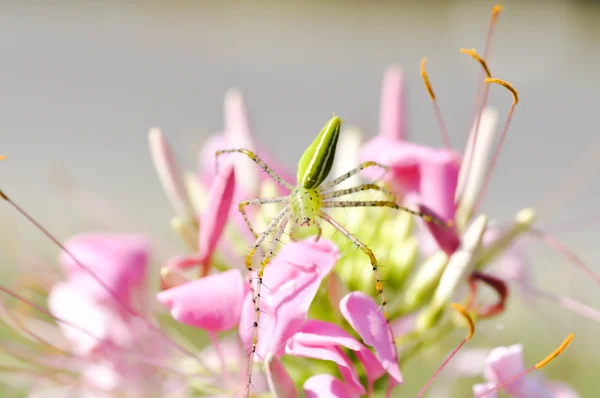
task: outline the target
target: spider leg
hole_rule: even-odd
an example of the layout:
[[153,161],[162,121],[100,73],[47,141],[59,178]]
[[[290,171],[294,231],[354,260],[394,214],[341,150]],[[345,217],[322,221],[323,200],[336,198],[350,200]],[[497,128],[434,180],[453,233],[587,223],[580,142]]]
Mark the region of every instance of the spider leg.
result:
[[[254,321],[252,326],[253,330],[252,335],[252,343],[248,369],[248,385],[251,385],[252,373],[254,358],[258,341],[259,320],[261,311],[260,308],[261,288],[263,284],[263,279],[264,271],[274,255],[275,249],[278,242],[279,242],[287,224],[289,219],[289,207],[286,206],[280,213],[276,219],[270,224],[271,230],[279,223],[279,226],[265,256],[262,261],[259,269],[257,273],[257,280],[256,293],[252,292],[254,305]],[[262,236],[266,236],[264,232]],[[251,253],[255,248],[251,249]],[[249,395],[249,388],[248,390],[248,397]]]
[[320,224],[315,220],[314,222],[318,231],[316,236],[315,239],[315,243],[319,241],[322,235],[322,228]]
[[368,256],[372,267],[372,271],[374,272],[376,281],[376,290],[381,302],[381,307],[383,311],[383,314],[388,324],[388,328],[391,342],[394,348],[394,359],[397,363],[397,351],[393,333],[389,324],[389,315],[387,309],[387,302],[384,295],[382,283],[378,267],[378,262],[371,249],[367,247],[364,243],[357,238],[328,214],[321,211],[319,211],[319,216],[331,225],[348,239],[364,253]]
[[262,169],[277,183],[290,191],[294,189],[292,185],[283,179],[261,159],[253,152],[249,150],[245,149],[225,149],[216,151],[215,155],[217,160],[220,155],[230,153],[240,153],[245,155],[255,162],[258,166]]
[[320,186],[320,190],[323,191],[333,187],[341,183],[363,170],[369,167],[378,167],[382,169],[387,173],[390,169],[386,166],[373,161],[368,161],[360,164],[360,165],[346,173],[331,181],[325,183]]
[[325,201],[320,205],[324,208],[334,208],[357,207],[387,207],[406,212],[423,219],[424,221],[444,226],[451,227],[453,223],[450,221],[446,222],[439,220],[421,212],[409,209],[391,201]]
[[374,190],[379,191],[393,198],[395,198],[394,194],[385,188],[375,184],[369,183],[371,184],[365,184],[350,188],[336,191],[332,191],[322,194],[321,197],[324,200],[335,198],[348,195],[359,192],[370,190]]
[[255,232],[249,219],[246,212],[245,207],[251,205],[259,205],[277,203],[283,203],[288,201],[290,199],[287,197],[267,197],[263,198],[259,198],[251,200],[243,201],[239,203],[238,208],[239,212],[241,213],[248,228],[251,232],[254,238],[258,239],[259,235]]

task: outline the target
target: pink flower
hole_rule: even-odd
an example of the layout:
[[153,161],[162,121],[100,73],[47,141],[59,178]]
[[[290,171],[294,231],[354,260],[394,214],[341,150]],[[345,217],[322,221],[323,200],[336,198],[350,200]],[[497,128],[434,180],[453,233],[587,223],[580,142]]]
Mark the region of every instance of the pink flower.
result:
[[[115,306],[113,293],[128,304],[135,300],[135,295],[142,288],[146,278],[149,246],[147,239],[138,235],[111,234],[105,233],[90,233],[76,236],[67,241],[65,245],[70,252],[82,264],[86,264],[84,269],[71,256],[63,252],[59,261],[70,283],[81,286],[86,295],[96,301]],[[98,283],[88,272],[91,271],[103,282],[104,286]]]
[[[224,103],[224,131],[211,137],[199,152],[199,172],[202,183],[209,186],[216,174],[215,152],[221,149],[244,148],[257,152],[261,158],[283,178],[291,183],[295,181],[294,176],[289,174],[286,169],[274,162],[271,156],[257,145],[252,134],[246,107],[241,92],[236,89],[231,89],[226,93]],[[249,159],[239,156],[223,155],[219,160],[219,164],[229,162],[233,165],[240,180],[240,184],[236,198],[241,200],[258,194],[262,182],[270,181],[270,177],[264,173]]]
[[[159,337],[150,330],[144,322],[125,311],[123,306],[136,307],[143,313],[150,314],[152,309],[144,306],[148,251],[147,241],[143,237],[134,235],[100,234],[87,234],[74,237],[67,242],[66,247],[87,269],[82,268],[69,255],[63,255],[60,260],[68,279],[54,286],[48,298],[48,305],[52,314],[61,320],[59,326],[75,354],[85,361],[78,366],[84,383],[102,391],[128,391],[133,394],[161,388],[162,378],[154,378],[152,382],[145,380],[155,374],[157,368],[149,364],[160,361],[167,353]],[[91,271],[102,283],[93,278]]]
[[[487,383],[473,386],[474,395],[481,394],[499,384],[505,382],[525,370],[523,355],[523,346],[518,344],[507,347],[498,347],[491,351],[485,361],[484,368],[484,375]],[[569,387],[562,383],[555,383],[545,381],[542,375],[536,373],[519,378],[503,387],[504,392],[511,397],[518,398],[574,398],[579,397],[577,393]],[[489,397],[494,397],[490,393]]]
[[[453,219],[455,211],[454,194],[457,186],[460,163],[460,156],[455,152],[444,148],[439,149],[412,143],[404,141],[405,131],[405,115],[402,98],[404,97],[401,71],[391,68],[387,71],[383,84],[379,135],[363,146],[361,154],[361,161],[375,160],[390,167],[391,171],[386,179],[395,191],[425,205],[444,219]],[[366,169],[365,174],[375,178],[379,177],[378,171]]]
[[285,350],[286,354],[330,361],[336,363],[343,380],[339,380],[329,375],[317,375],[310,378],[304,385],[305,393],[310,397],[359,397],[368,392],[360,382],[357,372],[349,358],[341,348],[345,348],[355,352],[366,373],[369,393],[372,393],[374,382],[387,373],[391,376],[390,388],[403,382],[388,326],[386,321],[378,307],[371,297],[359,292],[353,292],[345,296],[340,303],[340,311],[366,344],[374,348],[375,354],[339,326],[328,322],[316,320],[307,321],[288,341]]
[[[265,286],[262,309],[265,312],[261,319],[257,349],[258,358],[266,359],[270,376],[281,374],[282,367],[277,358],[284,354],[287,341],[305,326],[307,312],[323,280],[329,273],[338,259],[338,250],[332,243],[324,239],[316,243],[311,239],[291,243],[283,248],[274,259],[262,280]],[[239,270],[234,269],[212,275],[165,290],[158,294],[158,300],[169,309],[172,316],[178,321],[208,331],[215,347],[219,345],[216,334],[238,326],[238,345],[248,349],[251,345],[252,325],[254,321],[254,307],[247,283],[244,282]],[[239,374],[231,379],[229,384],[224,384],[226,389],[237,390],[245,387],[246,377],[241,377],[245,368],[239,366],[237,370]],[[279,390],[288,388],[279,375],[276,380],[271,380],[271,387]]]

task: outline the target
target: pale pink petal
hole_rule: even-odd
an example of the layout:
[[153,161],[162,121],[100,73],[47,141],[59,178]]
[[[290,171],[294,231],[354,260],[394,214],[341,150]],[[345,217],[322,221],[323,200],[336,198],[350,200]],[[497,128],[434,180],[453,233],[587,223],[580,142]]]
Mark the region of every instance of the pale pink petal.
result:
[[199,234],[199,256],[205,272],[209,265],[211,257],[226,224],[231,207],[235,186],[235,175],[233,166],[227,166],[214,180],[208,195],[208,202],[210,205],[202,215]]
[[[524,370],[523,349],[522,345],[518,344],[507,347],[497,347],[490,352],[485,362],[484,373],[486,379],[491,382],[498,384],[503,383]],[[525,387],[526,379],[520,378],[506,385],[503,389],[510,394],[517,394]]]
[[[84,275],[90,275],[90,269],[107,287],[100,286],[94,291],[101,296],[94,297],[101,300],[113,300],[115,294],[122,300],[130,301],[130,293],[134,287],[139,286],[145,281],[149,251],[149,243],[147,239],[138,235],[134,235],[99,233],[91,233],[78,235],[68,240],[65,245],[69,252],[80,262],[77,262],[65,252],[61,253],[60,262],[68,278]],[[83,269],[79,264],[83,265]]]
[[71,343],[75,353],[82,356],[87,356],[107,342],[110,338],[110,332],[111,324],[114,319],[114,315],[108,310],[95,302],[87,295],[85,290],[81,290],[76,286],[66,283],[57,283],[50,293],[48,299],[48,306],[51,313],[58,318],[78,327],[76,328],[61,322],[59,326],[62,332]]
[[228,149],[233,149],[228,143],[223,133],[219,134],[215,134],[209,137],[200,150],[198,154],[198,170],[201,182],[205,186],[211,186],[217,173],[217,164],[219,169],[231,163],[231,156],[244,156],[235,154],[231,155],[227,154],[219,156],[218,163],[215,154],[217,150]]
[[385,371],[375,355],[348,333],[339,326],[328,322],[317,320],[308,320],[302,327],[299,332],[294,335],[293,339],[298,343],[305,346],[343,346],[354,351],[366,370],[368,382],[372,383],[383,375]]
[[[402,193],[418,192],[420,187],[420,159],[428,155],[432,149],[404,141],[397,141],[378,136],[366,143],[363,147],[361,153],[361,161],[376,161],[390,167],[390,171],[384,180],[391,183],[394,190],[398,191]],[[382,175],[382,171],[375,168],[368,168],[363,171],[364,175],[372,179],[379,179]]]
[[294,383],[281,362],[278,358],[269,355],[266,361],[266,371],[269,387],[271,392],[275,398],[293,398],[298,396]]
[[325,278],[333,268],[339,257],[339,249],[335,244],[326,239],[321,239],[316,243],[312,237],[301,241],[294,242],[283,247],[274,260],[275,265],[269,265],[262,282],[269,287],[278,286],[284,282],[293,278],[301,272],[311,271],[315,268],[319,271],[321,278]]
[[[430,232],[432,236],[435,240],[439,248],[445,252],[450,257],[460,245],[460,238],[454,226],[452,227],[438,223],[432,222],[424,222],[425,226]],[[449,220],[441,216],[425,205],[420,205],[419,208],[420,212],[435,219],[442,223],[446,223]]]
[[[263,281],[264,286],[261,292],[261,298],[260,307],[263,312],[260,318],[259,339],[257,350],[260,357],[266,357],[267,352],[278,356],[283,353],[286,340],[297,332],[305,321],[308,309],[317,292],[322,280],[326,277],[336,263],[339,256],[339,251],[335,245],[329,241],[322,239],[316,243],[311,238],[303,241],[290,243],[282,249],[266,269]],[[254,321],[254,305],[252,299],[249,294],[245,299],[239,328],[239,335],[241,340],[245,345],[249,346],[251,342],[252,331],[251,327]]]
[[[263,289],[261,293],[262,299],[260,303],[261,315],[259,325],[259,336],[257,351],[259,358],[265,358],[269,353],[278,356],[283,354],[286,341],[297,332],[305,321],[308,309],[318,290],[321,280],[317,272],[303,272],[281,286],[270,291]],[[240,340],[247,346],[251,346],[252,326],[254,320],[254,305],[252,299],[249,294],[245,299],[239,327]]]
[[[230,148],[244,148],[252,151],[256,151],[256,146],[251,132],[244,100],[240,91],[236,89],[229,89],[226,93],[224,103],[224,133],[226,141]],[[239,178],[239,183],[245,193],[250,194],[254,194],[258,192],[259,188],[259,168],[252,161],[252,160],[241,154],[235,154],[230,158],[235,168]]]
[[[198,354],[209,370],[218,374],[223,374],[223,364],[228,370],[236,369],[244,372],[248,358],[245,345],[243,347],[235,336],[229,335],[229,336],[218,340],[219,344],[218,350],[213,343],[207,346]],[[252,379],[253,391],[259,394],[269,390],[267,379],[264,372],[254,372]],[[230,390],[232,391],[240,389],[240,379],[231,380],[231,385],[222,384],[225,390]]]
[[579,398],[580,396],[574,389],[567,384],[562,382],[550,382],[546,384],[548,388],[553,394],[553,398]]
[[165,268],[172,270],[181,270],[200,265],[201,261],[200,255],[196,253],[189,255],[179,255],[171,258],[166,262]]
[[[454,202],[454,193],[457,183],[459,163],[459,156],[451,150],[434,148],[403,141],[396,141],[378,136],[366,144],[362,149],[361,156],[362,161],[376,161],[390,167],[390,171],[384,180],[390,183],[395,191],[403,195],[414,193],[418,195],[418,201],[426,205],[436,212],[447,218],[453,218],[455,209]],[[381,171],[374,168],[369,168],[364,171],[365,175],[371,178],[381,178]]]
[[417,316],[416,314],[409,314],[396,319],[392,321],[391,326],[394,336],[402,336],[410,332],[415,330],[416,326]]
[[340,309],[344,317],[361,337],[364,343],[374,348],[376,353],[384,368],[397,383],[402,383],[403,381],[396,356],[395,348],[392,343],[389,326],[382,313],[371,297],[361,292],[352,292],[344,297],[340,303]]
[[167,289],[187,283],[191,281],[191,279],[179,272],[175,269],[166,267],[160,269],[160,291]]
[[307,398],[357,398],[361,396],[352,391],[351,388],[335,377],[327,374],[319,374],[309,378],[304,384],[304,390]]
[[150,150],[155,167],[161,183],[173,207],[180,218],[186,221],[193,219],[194,215],[194,211],[190,203],[182,178],[182,174],[169,145],[161,130],[157,128],[152,128],[149,133],[149,138]]
[[383,82],[380,109],[380,128],[379,135],[393,140],[403,140],[406,133],[406,115],[404,102],[405,97],[402,72],[398,69],[394,67],[390,67],[386,71]]
[[457,184],[460,160],[459,156],[454,152],[447,150],[437,150],[429,156],[421,160],[420,202],[424,205],[433,210],[445,219],[454,219],[455,209],[454,197]]
[[316,346],[304,345],[293,336],[288,342],[286,346],[285,352],[290,355],[330,361],[336,363],[343,378],[353,392],[365,395],[366,391],[362,385],[352,363],[346,354],[339,348],[335,346]]
[[212,332],[219,332],[229,330],[238,324],[242,303],[248,288],[239,270],[229,270],[202,278],[158,293],[157,297],[159,301],[169,309],[173,318],[180,322]]
[[[478,397],[485,392],[490,390],[495,387],[495,383],[484,383],[480,384],[477,384],[473,385],[473,391],[474,397]],[[485,398],[497,398],[498,395],[496,391],[485,396]]]

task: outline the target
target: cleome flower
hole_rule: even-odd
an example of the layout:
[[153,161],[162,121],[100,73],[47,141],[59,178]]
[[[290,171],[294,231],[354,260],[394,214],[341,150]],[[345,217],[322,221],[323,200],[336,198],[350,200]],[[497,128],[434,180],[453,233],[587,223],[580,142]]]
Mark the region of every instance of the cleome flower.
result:
[[[442,132],[444,147],[434,148],[407,141],[402,73],[393,67],[387,70],[383,84],[379,135],[363,145],[360,130],[343,126],[340,118],[333,116],[300,160],[298,178],[276,163],[253,137],[241,92],[233,88],[224,95],[224,131],[211,137],[199,153],[198,171],[181,170],[163,132],[156,127],[149,131],[150,152],[160,182],[173,209],[172,228],[188,249],[162,262],[157,270],[150,267],[151,240],[143,235],[95,233],[76,235],[63,245],[4,192],[0,196],[60,247],[61,278],[35,300],[0,284],[0,291],[13,299],[1,302],[0,320],[12,342],[1,346],[12,362],[0,368],[0,375],[31,396],[140,397],[236,396],[323,397],[399,396],[404,379],[400,367],[446,333],[465,326],[468,332],[416,395],[421,397],[474,334],[476,321],[505,312],[510,280],[532,289],[525,266],[525,257],[518,244],[524,232],[551,239],[532,227],[536,213],[531,209],[520,210],[509,225],[493,224],[479,209],[519,97],[511,85],[491,75],[487,48],[483,58],[473,50],[463,50],[481,64],[486,76],[476,106],[471,132],[463,154],[452,149],[423,61],[422,74]],[[567,385],[552,384],[532,374],[565,350],[572,335],[555,352],[529,369],[524,368],[521,345],[491,350],[478,373],[486,379],[472,388],[476,397],[493,397],[499,389],[514,397],[538,396],[562,397],[577,396]],[[500,84],[512,92],[513,102],[497,147],[493,148],[497,112],[485,107],[489,84]],[[498,301],[482,304],[477,290],[482,283],[494,289]],[[318,201],[328,214],[302,208],[309,200]],[[281,205],[278,213],[254,205]],[[500,8],[494,7],[490,37]],[[341,178],[325,181],[330,170]],[[353,201],[330,200],[352,194]],[[257,273],[252,256],[261,260]],[[288,220],[296,229],[286,230]],[[217,168],[215,152],[221,157]]]

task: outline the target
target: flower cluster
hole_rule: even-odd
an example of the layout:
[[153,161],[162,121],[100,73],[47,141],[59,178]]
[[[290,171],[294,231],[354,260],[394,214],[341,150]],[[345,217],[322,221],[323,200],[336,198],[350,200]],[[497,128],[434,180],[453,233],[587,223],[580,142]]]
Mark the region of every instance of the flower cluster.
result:
[[[352,127],[341,131],[333,171],[337,177],[362,164],[383,164],[385,169],[370,167],[346,180],[342,186],[358,200],[329,210],[327,225],[285,233],[285,225],[264,204],[287,205],[295,178],[258,144],[251,132],[242,95],[235,89],[225,94],[225,130],[211,137],[200,151],[197,172],[181,170],[161,129],[153,128],[149,134],[150,151],[160,181],[175,212],[170,225],[189,249],[160,265],[158,276],[150,265],[151,245],[149,238],[137,235],[97,233],[77,235],[62,245],[4,193],[0,195],[60,246],[62,275],[39,300],[1,286],[0,290],[13,299],[2,302],[0,320],[13,344],[3,344],[3,349],[20,364],[3,364],[3,381],[34,396],[144,397],[155,396],[260,396],[357,397],[385,392],[388,397],[401,393],[403,381],[400,365],[466,322],[471,331],[423,388],[420,397],[454,355],[472,336],[475,322],[498,315],[506,309],[510,283],[530,287],[525,258],[517,240],[531,229],[536,215],[533,209],[520,210],[510,225],[496,226],[478,211],[518,98],[517,92],[505,81],[492,77],[485,60],[472,50],[465,50],[483,65],[487,84],[496,83],[508,88],[515,97],[498,146],[494,151],[497,112],[484,106],[489,85],[482,90],[468,143],[462,154],[447,146],[435,148],[407,141],[402,72],[395,68],[387,69],[383,84],[379,134],[363,144],[361,132]],[[578,395],[565,384],[548,382],[528,372],[542,367],[565,348],[571,337],[556,352],[530,369],[524,367],[521,345],[494,348],[483,362],[468,366],[478,372],[482,382],[473,386],[474,395],[493,397],[500,388],[511,397],[574,397]],[[253,245],[266,271],[245,281],[243,269],[252,269],[252,261],[243,259]],[[482,303],[477,289],[482,283],[492,288],[499,298],[493,303]],[[445,129],[423,62],[422,74],[445,135]],[[215,151],[243,148],[248,157],[226,152],[216,164]],[[371,272],[366,254],[377,259],[382,272]],[[389,298],[381,305],[372,296],[382,294],[382,282]],[[255,241],[264,229],[275,230],[272,234]],[[449,311],[454,300],[464,304],[455,306],[460,317]],[[493,8],[493,28],[500,8]],[[157,278],[158,292],[151,286]],[[387,203],[386,207],[364,204]]]

